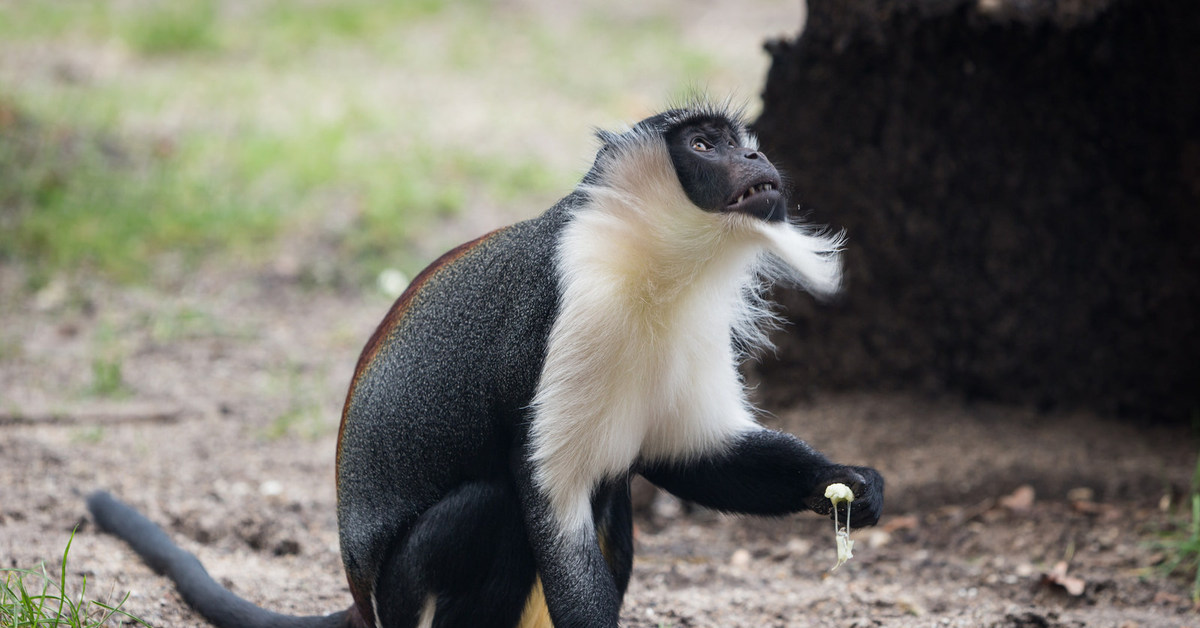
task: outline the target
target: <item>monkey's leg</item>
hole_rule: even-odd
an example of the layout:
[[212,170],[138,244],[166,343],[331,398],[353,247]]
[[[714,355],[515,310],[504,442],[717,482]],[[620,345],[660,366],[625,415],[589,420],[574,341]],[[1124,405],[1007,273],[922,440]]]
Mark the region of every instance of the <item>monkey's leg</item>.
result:
[[[554,628],[617,628],[622,594],[601,547],[602,542],[590,517],[586,525],[568,529],[555,514],[549,500],[537,486],[530,463],[523,462],[518,465],[518,486],[526,528]],[[590,494],[573,495],[580,506],[591,510]]]
[[439,628],[511,628],[517,624],[534,583],[534,561],[514,492],[509,481],[501,480],[463,484],[423,513],[402,545],[384,564],[375,596],[383,626],[402,625],[412,617],[411,600],[413,593],[422,596],[422,606],[434,601],[433,626]]
[[595,516],[598,542],[602,552],[613,574],[619,594],[623,597],[629,582],[632,568],[633,553],[632,502],[631,504],[629,477],[624,477],[596,488],[595,507]]
[[767,515],[776,515],[811,509],[825,514],[829,512],[829,502],[823,496],[825,487],[836,482],[847,484],[855,494],[851,525],[858,528],[877,522],[882,507],[884,482],[876,470],[866,467],[852,467],[832,463],[823,455],[792,435],[760,428],[743,434],[718,453],[689,460],[646,464],[638,470],[652,482],[678,496],[718,510]]

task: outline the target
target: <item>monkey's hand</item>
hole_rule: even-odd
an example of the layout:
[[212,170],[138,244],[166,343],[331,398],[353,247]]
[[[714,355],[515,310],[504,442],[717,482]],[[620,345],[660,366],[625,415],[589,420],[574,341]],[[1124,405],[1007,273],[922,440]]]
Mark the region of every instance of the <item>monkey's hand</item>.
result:
[[[854,495],[853,506],[850,512],[850,525],[853,529],[874,525],[879,519],[883,505],[884,481],[881,475],[873,468],[835,465],[822,474],[813,491],[805,500],[808,507],[819,514],[833,516],[833,507],[830,501],[825,495],[826,490],[830,484],[840,483],[849,486]],[[838,506],[840,521],[846,515],[845,503]]]

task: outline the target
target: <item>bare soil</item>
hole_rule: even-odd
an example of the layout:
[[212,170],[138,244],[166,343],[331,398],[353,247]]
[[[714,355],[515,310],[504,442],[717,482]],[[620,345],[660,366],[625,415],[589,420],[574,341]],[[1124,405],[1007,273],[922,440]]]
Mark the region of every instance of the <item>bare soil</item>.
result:
[[[358,350],[389,305],[384,297],[306,288],[287,274],[201,273],[180,279],[168,289],[124,288],[88,283],[52,284],[28,297],[18,271],[0,268],[0,520],[0,567],[56,567],[72,529],[78,526],[68,565],[73,587],[86,575],[89,596],[130,596],[124,608],[155,626],[203,626],[166,581],[141,564],[128,548],[90,525],[82,499],[91,490],[105,488],[138,507],[202,560],[213,575],[240,595],[281,613],[316,614],[340,609],[350,603],[338,556],[333,471],[337,417]],[[623,625],[635,628],[669,626],[824,626],[1167,627],[1200,626],[1183,579],[1162,577],[1153,568],[1165,555],[1149,541],[1178,519],[1177,505],[1195,463],[1196,445],[1188,429],[1120,422],[1084,413],[1043,414],[1021,407],[968,405],[956,400],[855,392],[803,400],[764,417],[765,422],[793,431],[838,460],[877,466],[889,481],[887,513],[877,528],[856,532],[855,558],[835,572],[832,523],[810,514],[770,520],[713,514],[659,495],[638,519],[636,568],[623,613]],[[124,385],[115,393],[97,387],[96,360],[119,364]]]

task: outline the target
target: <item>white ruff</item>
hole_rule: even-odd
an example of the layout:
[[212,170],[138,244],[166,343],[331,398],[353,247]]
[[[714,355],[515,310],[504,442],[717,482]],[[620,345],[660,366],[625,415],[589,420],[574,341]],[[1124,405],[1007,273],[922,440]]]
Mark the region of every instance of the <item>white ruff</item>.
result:
[[739,433],[758,428],[737,370],[734,337],[755,345],[764,342],[760,324],[767,315],[758,296],[768,251],[785,262],[801,285],[821,293],[836,291],[839,280],[838,240],[809,234],[785,223],[768,223],[745,215],[705,212],[691,204],[679,183],[662,139],[621,146],[619,157],[608,160],[601,183],[586,188],[592,202],[576,211],[557,248],[562,296],[560,311],[549,338],[546,360],[533,403],[532,454],[538,486],[548,497],[562,534],[581,533],[592,529],[591,492],[599,481],[626,473],[636,460],[685,459],[718,450]]

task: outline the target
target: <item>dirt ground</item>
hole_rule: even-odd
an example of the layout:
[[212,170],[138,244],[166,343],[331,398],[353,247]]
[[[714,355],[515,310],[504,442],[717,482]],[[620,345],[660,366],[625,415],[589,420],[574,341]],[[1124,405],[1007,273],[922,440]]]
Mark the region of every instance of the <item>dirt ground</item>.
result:
[[[69,577],[86,576],[89,594],[105,598],[131,592],[125,608],[155,626],[203,626],[166,581],[141,564],[127,547],[94,529],[82,501],[91,490],[106,488],[139,508],[203,561],[213,575],[240,595],[280,612],[310,614],[340,610],[350,602],[338,555],[332,480],[337,416],[358,350],[388,306],[386,297],[307,289],[289,273],[200,273],[158,290],[54,282],[27,298],[19,272],[0,267],[0,527],[0,567],[56,566],[73,527],[80,526],[70,553]],[[637,559],[621,622],[630,628],[807,626],[1200,627],[1182,578],[1163,578],[1151,567],[1164,556],[1148,541],[1178,515],[1174,508],[1195,464],[1196,443],[1188,429],[1138,426],[1083,414],[1040,414],[1034,410],[895,395],[859,393],[823,396],[777,410],[764,421],[793,431],[836,459],[879,467],[889,482],[886,514],[877,528],[856,532],[855,558],[835,572],[832,524],[811,514],[770,520],[701,513],[660,494],[637,523]],[[120,365],[120,387],[98,388],[103,363]]]

